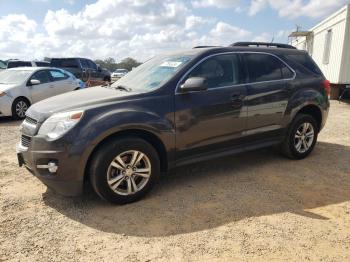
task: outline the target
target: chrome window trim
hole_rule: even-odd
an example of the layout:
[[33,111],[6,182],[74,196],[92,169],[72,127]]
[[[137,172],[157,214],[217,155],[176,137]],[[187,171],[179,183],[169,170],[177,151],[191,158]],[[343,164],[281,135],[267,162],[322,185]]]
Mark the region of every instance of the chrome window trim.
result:
[[[176,86],[175,93],[176,94],[185,94],[185,93],[184,93],[179,91],[180,85],[181,82],[200,64],[210,58],[221,55],[230,54],[263,54],[272,56],[276,58],[288,67],[293,73],[294,74],[292,78],[285,78],[276,80],[272,80],[256,82],[249,82],[240,84],[236,84],[228,86],[224,86],[210,89],[207,89],[206,91],[219,89],[231,87],[242,86],[242,85],[255,84],[270,83],[282,81],[290,81],[295,79],[296,77],[296,73],[294,69],[287,63],[279,57],[277,55],[265,52],[251,51],[232,51],[230,52],[223,52],[210,55],[203,58],[194,65],[181,77]],[[191,92],[186,92],[187,95],[187,93],[198,92],[196,91],[189,91]]]

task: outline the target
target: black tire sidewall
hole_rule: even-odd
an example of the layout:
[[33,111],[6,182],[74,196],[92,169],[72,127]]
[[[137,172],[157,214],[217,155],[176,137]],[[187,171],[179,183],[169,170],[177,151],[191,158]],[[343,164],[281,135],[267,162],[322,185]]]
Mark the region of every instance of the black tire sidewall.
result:
[[[289,148],[290,152],[294,158],[298,159],[302,159],[306,157],[312,152],[317,140],[319,129],[316,120],[311,116],[302,114],[297,116],[295,120],[294,120],[290,130],[288,140]],[[294,140],[295,134],[300,126],[301,124],[306,123],[306,122],[312,125],[314,130],[314,139],[312,144],[309,149],[305,152],[301,153],[297,151],[294,145]]]
[[[141,139],[135,138],[125,138],[112,141],[98,150],[96,157],[93,162],[90,176],[92,184],[97,194],[101,196],[104,199],[112,203],[123,204],[134,202],[141,198],[152,188],[159,177],[160,171],[160,166],[159,157],[155,149],[147,142]],[[110,188],[107,182],[107,173],[109,165],[115,157],[121,153],[130,150],[137,150],[147,155],[151,163],[151,167],[152,173],[145,187],[140,191],[132,195],[123,196],[116,193]]]
[[16,109],[16,105],[20,102],[22,101],[23,102],[27,105],[27,111],[30,106],[30,105],[26,99],[20,98],[16,98],[18,99],[15,99],[12,105],[12,117],[16,119],[24,119],[25,117],[26,116],[22,117],[19,117],[21,116],[17,115]]

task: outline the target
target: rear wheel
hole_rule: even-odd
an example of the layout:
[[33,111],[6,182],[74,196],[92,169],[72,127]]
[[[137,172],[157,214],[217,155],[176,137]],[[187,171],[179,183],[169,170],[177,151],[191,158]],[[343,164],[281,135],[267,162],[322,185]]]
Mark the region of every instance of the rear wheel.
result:
[[281,146],[282,152],[288,157],[294,159],[302,159],[308,156],[312,151],[316,143],[318,134],[318,126],[316,120],[311,115],[303,114],[298,114],[295,118],[290,127],[289,131],[288,131],[284,141]]
[[108,201],[119,204],[123,204],[133,202],[142,198],[153,186],[159,177],[160,171],[160,164],[158,155],[156,151],[148,142],[136,137],[130,137],[115,140],[106,144],[99,149],[91,162],[90,171],[90,180],[94,189],[99,196]]
[[25,114],[28,109],[30,105],[30,104],[27,99],[23,98],[16,98],[12,105],[12,114],[13,118],[18,119],[23,119],[25,118]]

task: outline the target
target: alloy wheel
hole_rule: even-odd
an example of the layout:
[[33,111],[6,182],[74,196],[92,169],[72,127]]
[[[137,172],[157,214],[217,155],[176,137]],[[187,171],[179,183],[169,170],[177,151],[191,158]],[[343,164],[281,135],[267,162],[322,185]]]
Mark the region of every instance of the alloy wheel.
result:
[[17,103],[15,108],[17,116],[21,118],[24,118],[25,116],[25,114],[28,108],[28,106],[25,101],[24,103],[24,101],[22,101],[22,100]]
[[312,124],[305,122],[300,125],[297,130],[294,137],[294,146],[296,150],[300,153],[304,153],[308,151],[312,145],[314,140],[315,133]]
[[151,174],[151,163],[147,155],[139,151],[134,150],[130,150],[122,153],[115,157],[108,167],[107,174],[107,182],[111,190],[120,195],[131,195],[136,193],[143,189],[146,185],[150,178]]

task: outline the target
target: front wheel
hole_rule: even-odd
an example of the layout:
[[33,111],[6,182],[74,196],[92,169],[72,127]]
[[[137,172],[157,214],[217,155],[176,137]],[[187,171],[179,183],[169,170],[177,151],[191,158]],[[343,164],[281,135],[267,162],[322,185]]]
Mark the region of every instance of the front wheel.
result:
[[30,105],[28,101],[26,99],[22,98],[16,98],[12,105],[12,114],[13,118],[18,119],[23,119],[25,118],[25,114],[28,109]]
[[290,127],[289,131],[288,131],[284,141],[281,146],[282,152],[288,157],[294,159],[302,159],[308,156],[312,151],[316,143],[318,134],[318,126],[316,120],[310,115],[305,114],[301,114],[296,116]]
[[113,140],[105,144],[98,150],[91,163],[90,168],[90,180],[93,187],[97,194],[104,199],[113,203],[121,204],[130,203],[138,200],[145,196],[147,192],[151,189],[159,177],[160,171],[160,164],[159,157],[155,149],[149,143],[142,139],[135,137],[131,137]]

